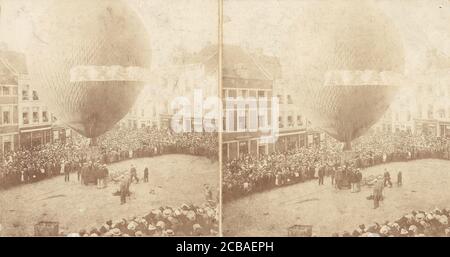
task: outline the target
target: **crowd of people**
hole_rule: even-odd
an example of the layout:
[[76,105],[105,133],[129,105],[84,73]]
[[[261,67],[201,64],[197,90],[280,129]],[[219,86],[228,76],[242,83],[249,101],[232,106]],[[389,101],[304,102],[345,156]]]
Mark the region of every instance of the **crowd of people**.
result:
[[268,155],[255,156],[251,155],[243,155],[238,159],[228,161],[224,163],[223,171],[222,189],[224,202],[253,193],[271,189],[277,187],[319,178],[319,185],[323,185],[323,177],[331,176],[331,183],[339,189],[352,187],[352,191],[356,190],[362,179],[361,170],[368,167],[384,163],[390,162],[429,158],[450,159],[450,140],[435,137],[402,133],[387,134],[375,133],[370,133],[358,139],[353,142],[351,151],[342,151],[342,144],[329,137],[318,146],[297,148],[286,152],[274,152]]
[[450,236],[450,227],[448,223],[450,216],[450,209],[439,209],[437,208],[432,211],[427,212],[423,211],[413,211],[410,213],[405,215],[393,222],[387,221],[381,224],[379,223],[375,223],[367,226],[363,224],[359,225],[352,233],[345,231],[340,235],[336,233],[331,236],[356,237],[422,237],[427,236],[435,237]]
[[162,207],[158,209],[154,209],[144,216],[140,217],[135,217],[125,218],[116,221],[108,220],[101,226],[88,229],[83,229],[78,232],[70,233],[60,232],[61,236],[77,237],[92,236],[117,237],[138,236],[217,236],[219,232],[219,215],[217,205],[215,202],[208,201],[208,202],[200,206],[189,204],[183,204],[177,208],[167,207]]
[[[169,130],[149,127],[137,129],[126,129],[117,127],[97,138],[97,146],[91,147],[88,139],[75,134],[67,142],[51,143],[37,146],[30,149],[21,149],[12,152],[4,153],[0,166],[0,188],[6,188],[22,184],[35,182],[47,178],[65,174],[66,181],[72,172],[77,172],[79,177],[83,167],[87,164],[91,167],[95,166],[100,170],[102,165],[134,158],[149,157],[167,154],[186,154],[204,156],[214,161],[218,159],[218,138],[216,133],[175,133]],[[86,174],[85,177],[93,177]],[[99,174],[103,172],[94,172]]]

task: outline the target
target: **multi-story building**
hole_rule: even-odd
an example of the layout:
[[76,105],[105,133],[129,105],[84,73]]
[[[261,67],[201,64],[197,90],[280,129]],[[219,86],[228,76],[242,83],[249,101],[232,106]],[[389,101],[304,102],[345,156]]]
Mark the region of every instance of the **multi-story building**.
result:
[[[224,160],[235,159],[244,154],[250,154],[254,155],[267,154],[275,150],[273,139],[273,130],[272,126],[276,125],[272,117],[272,101],[274,81],[273,75],[266,71],[253,55],[239,46],[229,45],[224,45],[223,52],[222,88],[223,118],[222,155]],[[255,99],[257,104],[252,104],[244,99]]]
[[421,77],[417,78],[417,82],[415,98],[416,107],[414,121],[414,129],[415,133],[420,133],[443,137],[450,137],[450,69],[445,70],[434,70],[422,75]]
[[443,137],[450,137],[450,58],[444,58],[433,50],[429,52],[429,61],[427,71],[406,78],[404,87],[400,91],[388,110],[374,128],[380,131],[390,132],[407,131],[417,134],[425,134]]
[[19,136],[18,103],[19,78],[26,73],[26,68],[23,61],[24,57],[17,53],[4,50],[0,50],[0,86],[1,84],[0,93],[0,148],[2,155],[6,152],[16,150],[19,146]]
[[52,122],[51,115],[45,104],[39,98],[37,90],[32,87],[28,75],[25,55],[21,53],[5,50],[0,50],[1,90],[0,102],[1,110],[0,128],[1,140],[1,149],[3,153],[11,150],[15,150],[21,147],[29,147],[52,142]]
[[166,127],[170,127],[172,118],[180,109],[177,103],[180,103],[182,98],[186,101],[192,110],[189,115],[182,116],[184,131],[194,130],[194,126],[199,126],[203,127],[204,119],[196,121],[193,118],[194,100],[196,96],[201,103],[208,97],[217,97],[218,93],[218,46],[210,44],[197,53],[188,53],[184,51],[174,57],[172,66],[163,70],[158,70],[152,78],[152,80],[143,90],[130,112],[121,122],[123,126],[135,128],[149,126]]
[[256,62],[273,80],[273,95],[277,97],[279,109],[279,115],[278,119],[279,133],[275,146],[276,151],[285,151],[301,147],[315,145],[319,144],[324,135],[311,127],[302,111],[299,101],[296,97],[298,90],[296,87],[301,86],[285,79],[282,72],[282,67],[278,57],[266,55],[260,50],[258,50],[252,54],[252,56]]
[[52,142],[52,117],[46,105],[42,102],[36,89],[31,84],[27,74],[23,74],[20,79],[19,84],[19,123],[20,145],[25,148],[31,147]]

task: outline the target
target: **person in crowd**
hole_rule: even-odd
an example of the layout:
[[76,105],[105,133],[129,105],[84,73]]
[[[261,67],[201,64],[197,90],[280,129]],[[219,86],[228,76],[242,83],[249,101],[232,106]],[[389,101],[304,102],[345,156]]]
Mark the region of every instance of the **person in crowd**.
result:
[[121,205],[126,203],[126,199],[129,191],[129,181],[125,175],[122,175],[120,178],[120,190],[119,188],[120,194],[120,203]]
[[79,161],[77,161],[76,163],[75,161],[75,166],[77,174],[77,181],[80,182],[81,182],[81,173],[82,167]]
[[[344,152],[342,148],[342,144],[329,137],[323,143],[309,147],[296,148],[285,151],[276,151],[268,154],[255,157],[250,154],[245,154],[236,159],[231,158],[223,163],[223,172],[222,189],[224,202],[249,194],[267,190],[279,186],[285,186],[289,184],[306,182],[314,178],[317,166],[327,162],[334,168],[334,172],[330,172],[334,187],[341,190],[346,188],[350,177],[355,173],[355,169],[360,169],[395,161],[407,161],[410,153],[411,159],[428,158],[444,158],[446,152],[450,152],[450,140],[431,136],[415,135],[401,132],[395,133],[386,133],[370,132],[352,142],[352,150]],[[353,191],[359,191],[357,184],[362,182],[362,178],[354,180]],[[390,179],[386,183],[387,187],[391,184]],[[357,173],[356,178],[363,176]],[[244,189],[244,185],[250,186]]]
[[166,206],[153,209],[143,216],[135,216],[114,220],[108,220],[98,226],[87,229],[81,229],[77,232],[62,233],[61,236],[80,237],[127,237],[131,236],[135,237],[174,236],[217,236],[219,231],[219,215],[217,203],[211,201],[198,206],[185,204],[172,207]]
[[[378,223],[376,222],[372,225],[367,226],[363,224],[359,225],[357,229],[356,228],[350,236],[359,237],[450,237],[450,229],[449,225],[450,211],[446,208],[436,208],[431,211],[414,210],[411,212],[404,215],[400,218],[391,222],[387,221],[383,223]],[[350,234],[347,232],[343,232],[342,236]],[[333,236],[339,236],[339,233],[333,233]]]
[[331,185],[334,186],[335,184],[335,177],[336,171],[335,167],[330,167],[330,171]]
[[323,185],[325,173],[325,167],[322,165],[320,165],[318,169],[318,179],[319,185]]
[[133,182],[133,180],[136,180],[136,183],[139,183],[139,179],[137,175],[137,171],[135,167],[133,166],[135,165],[131,165],[130,172],[131,179],[130,177],[131,182]]
[[378,177],[374,186],[373,193],[374,209],[377,209],[379,206],[380,201],[384,200],[383,199],[383,193],[384,181],[380,176],[379,179]]
[[398,187],[402,186],[402,173],[400,170],[397,175],[397,185]]
[[385,169],[384,178],[384,186],[387,186],[392,187],[392,181],[391,183],[390,173],[386,170],[388,169]]
[[66,164],[64,160],[61,161],[60,169],[60,173],[63,174],[64,174],[64,180],[65,182],[69,182],[70,178],[70,173],[66,171],[68,171],[69,170],[65,168],[65,164]]
[[144,176],[143,180],[146,184],[148,182],[149,176],[149,172],[148,167],[145,167],[144,172]]
[[361,171],[361,170],[359,167],[356,171],[355,175],[356,177],[356,192],[360,192],[361,190],[361,184],[363,177]]
[[85,185],[87,184],[87,180],[86,180],[89,173],[90,167],[89,169],[89,165],[88,163],[84,163],[82,168],[81,171],[81,178],[80,182],[81,184],[85,184]]
[[204,184],[204,191],[206,203],[207,202],[213,201],[213,194],[211,189],[209,185],[210,184]]
[[[83,179],[82,170],[82,164],[91,161],[95,163],[110,163],[122,161],[130,158],[149,157],[157,155],[175,153],[205,156],[216,162],[218,158],[218,133],[175,133],[169,129],[162,129],[154,127],[149,127],[132,130],[118,127],[114,128],[98,138],[98,148],[89,147],[89,140],[75,133],[72,135],[72,139],[65,142],[50,143],[30,148],[22,148],[4,154],[0,163],[0,188],[7,188],[24,183],[29,183],[63,174],[66,182],[71,179],[61,164],[66,160],[71,162],[71,171],[77,172],[77,178],[81,182],[93,181],[91,174]],[[40,172],[43,166],[44,173]]]
[[103,164],[101,168],[101,174],[102,184],[102,188],[106,188],[107,186],[107,182],[109,174],[109,171],[106,164]]

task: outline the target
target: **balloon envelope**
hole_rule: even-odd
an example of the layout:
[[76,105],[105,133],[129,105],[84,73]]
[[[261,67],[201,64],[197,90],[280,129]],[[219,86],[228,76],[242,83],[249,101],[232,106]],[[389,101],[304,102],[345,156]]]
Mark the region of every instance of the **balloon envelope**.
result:
[[298,84],[300,103],[302,110],[315,126],[320,127],[337,140],[348,143],[365,133],[383,114],[389,106],[400,84],[398,74],[403,73],[404,57],[402,39],[389,19],[368,1],[316,1],[308,3],[300,12],[299,17],[290,32],[291,37],[287,49],[287,57],[292,79]]
[[135,101],[143,86],[144,82],[141,75],[150,68],[151,52],[148,34],[143,24],[139,18],[123,0],[76,0],[37,0],[32,3],[42,14],[34,18],[33,36],[28,49],[28,62],[31,80],[43,99],[57,118],[81,134],[89,138],[96,137],[104,133],[125,116]]

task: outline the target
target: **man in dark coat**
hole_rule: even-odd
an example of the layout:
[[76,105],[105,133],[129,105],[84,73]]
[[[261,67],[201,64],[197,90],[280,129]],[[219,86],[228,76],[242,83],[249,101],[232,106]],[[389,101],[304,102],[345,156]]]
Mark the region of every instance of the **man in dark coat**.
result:
[[325,173],[325,167],[322,165],[321,165],[318,170],[319,185],[323,185]]
[[387,186],[392,187],[392,183],[391,181],[390,174],[385,168],[384,179],[384,185]]
[[137,171],[135,167],[133,166],[135,165],[131,165],[130,174],[131,178],[130,179],[132,183],[133,179],[135,179],[138,184],[139,182],[139,178],[137,176]]
[[148,182],[149,172],[148,168],[146,167],[145,166],[144,173],[144,182]]
[[126,197],[128,193],[129,187],[127,176],[123,176],[121,177],[120,186],[120,200],[121,204],[125,204],[126,202]]
[[86,179],[89,173],[90,169],[89,165],[86,163],[84,163],[82,168],[81,171],[81,181],[79,181],[83,184],[87,185],[87,181]]

